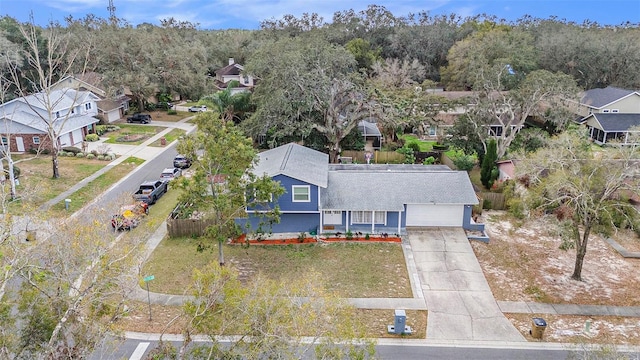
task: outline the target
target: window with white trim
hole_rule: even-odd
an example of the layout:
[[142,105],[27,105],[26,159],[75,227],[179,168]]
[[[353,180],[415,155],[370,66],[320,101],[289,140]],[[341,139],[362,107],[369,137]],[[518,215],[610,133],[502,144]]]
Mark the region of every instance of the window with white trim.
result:
[[[372,224],[372,211],[353,211],[351,214],[351,222],[354,224]],[[375,222],[373,223],[380,224],[386,224],[386,212],[380,211],[375,211]]]
[[295,202],[310,202],[310,186],[306,185],[293,185],[292,188],[292,201]]
[[619,113],[619,109],[611,109],[611,112],[614,113]]
[[91,103],[86,103],[85,106],[85,110],[90,110],[91,108]]
[[608,113],[611,111],[608,109],[603,109],[602,113],[603,112],[604,113]]
[[2,145],[6,145],[4,146],[8,145],[8,138],[4,136],[2,136]]
[[33,136],[32,141],[34,145],[39,145],[40,143],[40,137],[38,136]]

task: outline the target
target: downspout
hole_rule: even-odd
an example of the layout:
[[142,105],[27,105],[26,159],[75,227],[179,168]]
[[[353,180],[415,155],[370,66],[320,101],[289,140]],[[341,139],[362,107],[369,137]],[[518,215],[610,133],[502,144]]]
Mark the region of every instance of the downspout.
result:
[[375,211],[372,211],[372,216],[371,229],[371,233],[374,234],[375,232]]

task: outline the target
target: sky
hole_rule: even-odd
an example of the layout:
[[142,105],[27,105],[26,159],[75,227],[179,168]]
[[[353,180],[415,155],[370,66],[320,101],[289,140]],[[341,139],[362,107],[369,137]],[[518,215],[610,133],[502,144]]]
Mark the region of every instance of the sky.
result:
[[[178,20],[197,23],[201,29],[259,29],[261,20],[279,19],[288,14],[298,17],[305,13],[316,13],[323,17],[325,22],[330,22],[335,12],[352,9],[357,12],[364,10],[371,4],[383,6],[397,17],[425,11],[431,15],[454,14],[464,17],[482,14],[489,14],[508,21],[514,21],[525,15],[546,19],[552,17],[563,20],[581,23],[585,20],[594,21],[602,25],[618,25],[628,22],[640,25],[640,0],[426,0],[353,0],[349,1],[339,0],[112,0],[117,17],[126,19],[132,26],[145,22],[158,25],[160,20],[172,17]],[[28,21],[31,13],[36,24],[45,26],[51,21],[64,22],[65,17],[83,18],[86,14],[92,14],[102,18],[109,18],[108,10],[109,0],[0,0],[0,16],[8,15],[22,22]]]

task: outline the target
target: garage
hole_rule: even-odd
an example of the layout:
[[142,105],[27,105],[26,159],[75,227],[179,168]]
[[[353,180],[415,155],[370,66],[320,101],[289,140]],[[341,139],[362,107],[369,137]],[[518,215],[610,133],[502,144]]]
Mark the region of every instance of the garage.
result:
[[463,226],[464,205],[429,204],[407,204],[406,215],[406,226],[438,226],[459,227]]
[[66,134],[61,134],[58,138],[59,143],[61,147],[70,146],[72,146],[71,137],[71,133],[64,133]]
[[72,145],[74,145],[74,146],[81,143],[83,140],[82,129],[74,129],[72,133]]

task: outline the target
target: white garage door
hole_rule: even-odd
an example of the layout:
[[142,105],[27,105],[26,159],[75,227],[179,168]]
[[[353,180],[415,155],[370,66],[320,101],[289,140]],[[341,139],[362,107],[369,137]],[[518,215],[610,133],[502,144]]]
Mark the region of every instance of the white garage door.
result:
[[71,145],[76,145],[81,144],[83,139],[82,134],[82,129],[75,129],[77,130],[73,130],[72,135],[73,140],[73,144]]
[[58,140],[60,144],[61,147],[70,146],[72,146],[71,139],[71,135],[70,133],[66,133],[59,136]]
[[416,204],[408,204],[407,207],[406,222],[406,226],[462,226],[464,210],[464,205],[438,205]]

